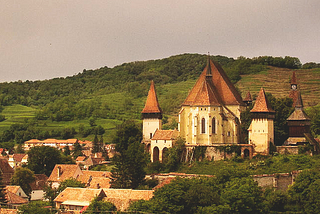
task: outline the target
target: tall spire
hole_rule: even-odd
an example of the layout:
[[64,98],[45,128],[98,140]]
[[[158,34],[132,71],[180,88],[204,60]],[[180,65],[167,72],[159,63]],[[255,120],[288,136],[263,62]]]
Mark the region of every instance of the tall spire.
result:
[[261,88],[261,89],[258,96],[256,100],[253,109],[249,112],[258,113],[273,113],[275,112],[271,107],[267,100],[265,92],[263,88]]
[[162,113],[162,111],[159,105],[155,89],[155,86],[153,80],[151,82],[150,88],[148,94],[147,100],[146,101],[145,106],[141,113]]
[[294,70],[292,76],[291,81],[291,85],[297,85],[297,81],[295,73],[295,72]]
[[209,76],[212,77],[212,74],[210,62],[210,55],[208,51],[207,64],[207,69],[206,76],[209,77]]

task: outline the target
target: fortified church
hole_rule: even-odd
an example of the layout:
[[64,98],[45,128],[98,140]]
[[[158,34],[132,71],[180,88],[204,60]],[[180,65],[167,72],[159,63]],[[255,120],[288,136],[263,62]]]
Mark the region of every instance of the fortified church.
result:
[[[225,151],[221,151],[221,147],[236,145],[240,148],[239,153],[242,157],[251,157],[256,154],[268,155],[270,151],[270,146],[274,145],[274,130],[273,121],[275,116],[275,112],[269,104],[263,88],[261,89],[251,112],[253,118],[249,129],[249,142],[246,144],[240,144],[240,113],[246,110],[248,103],[252,102],[250,92],[243,101],[241,96],[229,79],[223,69],[218,63],[211,61],[208,55],[207,64],[197,81],[182,104],[179,114],[178,130],[162,130],[162,112],[157,97],[154,82],[152,81],[144,109],[142,110],[143,126],[143,142],[150,153],[152,161],[161,161],[164,154],[173,144],[175,140],[179,137],[185,140],[187,152],[192,151],[195,147],[202,146],[206,146],[206,158],[213,160],[224,159],[227,155]],[[296,86],[290,94],[294,99],[295,106],[300,109],[307,118],[303,111],[302,103],[296,104],[301,98]],[[306,125],[300,135],[308,131],[308,125]],[[295,124],[297,130],[301,126],[301,121]],[[295,75],[293,81],[296,85]],[[310,124],[310,119],[308,120],[306,124]],[[290,142],[295,145],[297,142]],[[296,116],[289,116],[292,118]],[[297,141],[297,139],[292,140]]]

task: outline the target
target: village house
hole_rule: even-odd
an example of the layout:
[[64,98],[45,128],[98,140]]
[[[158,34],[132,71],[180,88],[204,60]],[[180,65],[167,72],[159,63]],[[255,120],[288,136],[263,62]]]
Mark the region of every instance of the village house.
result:
[[0,158],[0,169],[2,176],[2,181],[4,185],[9,185],[11,182],[11,178],[14,172],[13,168],[10,166],[7,160],[8,159],[2,158]]
[[55,188],[59,187],[60,183],[65,180],[68,179],[72,178],[76,179],[81,175],[83,174],[79,166],[75,164],[56,164],[48,179],[48,183],[49,182],[53,185],[51,186]]
[[30,200],[33,201],[42,200],[46,199],[44,197],[45,194],[44,189],[47,183],[48,177],[44,174],[35,174],[36,179],[35,180],[35,181],[30,184],[32,191],[30,195]]
[[19,167],[23,165],[26,165],[28,162],[28,155],[26,154],[12,154],[14,155],[9,155],[9,157],[8,161],[9,165],[13,168]]
[[75,143],[79,142],[78,141],[77,139],[59,140],[53,139],[39,140],[35,139],[31,139],[31,140],[25,142],[24,145],[24,150],[26,151],[30,150],[30,148],[37,146],[48,146],[53,147],[59,149],[63,149],[67,146],[72,149]]
[[26,199],[24,200],[28,200],[28,196],[26,194],[20,186],[13,185],[10,185],[6,186],[6,191],[8,191],[20,197]]
[[75,213],[79,213],[83,211],[89,206],[91,201],[95,198],[99,199],[97,200],[102,200],[106,195],[103,189],[99,189],[79,188],[74,188],[68,187],[60,193],[54,200],[56,209],[64,209],[67,211],[72,211]]

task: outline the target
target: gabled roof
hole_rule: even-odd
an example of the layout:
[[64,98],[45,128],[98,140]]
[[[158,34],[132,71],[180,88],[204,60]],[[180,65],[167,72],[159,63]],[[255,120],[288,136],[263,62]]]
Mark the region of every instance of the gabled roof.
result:
[[93,171],[89,170],[87,171],[83,171],[83,175],[81,175],[76,179],[79,181],[86,184],[87,187],[92,188],[110,188],[110,176],[111,172],[101,171]]
[[30,183],[30,185],[32,190],[43,190],[45,186],[48,179],[48,177],[44,174],[35,174],[35,176],[36,178],[34,182]]
[[7,203],[10,204],[25,204],[29,202],[25,199],[9,191],[6,191],[6,195]]
[[14,171],[10,165],[9,164],[7,160],[8,159],[2,158],[0,158],[0,171],[3,173],[14,173]]
[[58,195],[54,200],[56,202],[64,202],[64,204],[73,205],[79,204],[88,206],[93,199],[98,196],[105,197],[105,194],[103,189],[99,189],[79,188],[74,188],[68,187]]
[[13,154],[13,159],[18,162],[21,162],[22,160],[27,154]]
[[152,140],[172,140],[177,138],[178,134],[179,134],[177,130],[161,130],[157,129],[153,137],[152,136]]
[[126,210],[129,206],[131,202],[141,200],[150,200],[153,196],[153,194],[154,190],[142,190],[122,189],[104,189],[105,192],[107,197],[103,199],[112,203],[116,206],[118,210],[122,211]]
[[265,92],[263,88],[261,88],[261,89],[258,96],[256,100],[253,108],[250,112],[275,112],[271,107],[271,105],[269,104],[267,99],[266,96]]
[[183,103],[182,105],[244,105],[244,104],[240,95],[234,86],[231,82],[222,68],[219,64],[208,59],[207,65],[194,86]]
[[[80,176],[82,174],[81,170],[79,166],[75,164],[56,164],[52,172],[51,173],[50,178],[49,176],[48,181],[59,182],[63,181],[64,180],[71,178],[75,178],[75,174],[78,170],[80,172]],[[58,171],[60,171],[59,175],[58,172]]]
[[146,101],[145,106],[141,113],[162,113],[162,111],[159,105],[155,89],[155,86],[153,80],[151,82],[150,88],[148,94],[147,100]]
[[15,194],[16,194],[21,187],[16,185],[9,185],[5,187],[7,191],[9,191]]
[[287,118],[287,121],[299,120],[302,121],[300,120],[306,121],[310,121],[310,119],[304,111],[303,109],[303,105],[301,95],[301,94],[298,90],[298,94],[297,99],[295,105],[295,109],[293,113]]

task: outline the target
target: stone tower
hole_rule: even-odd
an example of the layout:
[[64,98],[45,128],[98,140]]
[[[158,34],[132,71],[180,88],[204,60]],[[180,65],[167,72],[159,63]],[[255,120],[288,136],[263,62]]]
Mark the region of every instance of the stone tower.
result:
[[145,142],[150,141],[154,134],[157,129],[161,129],[162,123],[162,111],[159,105],[155,89],[155,86],[153,81],[151,81],[150,89],[149,90],[148,95],[144,108],[141,113],[142,113],[143,125],[143,141]]
[[245,106],[240,95],[235,88],[223,70],[220,65],[210,60],[208,55],[207,65],[192,89],[183,103],[179,115],[179,127],[180,137],[184,138],[187,144],[198,145],[205,145],[239,143],[240,139],[240,112],[245,109]]
[[258,153],[263,154],[268,156],[270,148],[270,143],[274,143],[274,124],[275,112],[270,106],[266,97],[265,92],[262,87],[256,100],[253,108],[250,112],[252,116],[252,121],[250,126],[248,130],[249,134],[249,144],[252,144],[254,147],[254,153]]

